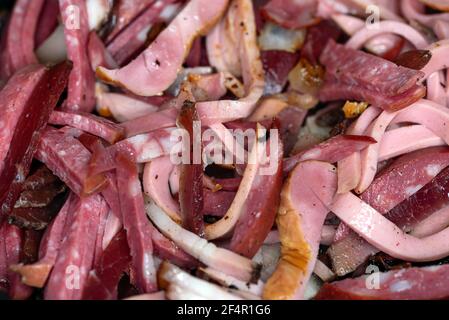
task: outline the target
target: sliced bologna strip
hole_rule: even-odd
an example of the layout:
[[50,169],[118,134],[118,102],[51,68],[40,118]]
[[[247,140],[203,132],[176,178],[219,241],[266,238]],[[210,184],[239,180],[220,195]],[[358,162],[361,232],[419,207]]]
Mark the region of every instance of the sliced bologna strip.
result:
[[338,135],[320,144],[291,157],[284,159],[284,172],[288,173],[292,171],[298,163],[308,160],[312,160],[325,161],[331,163],[335,163],[346,158],[355,152],[361,151],[370,145],[376,143],[376,140],[368,136],[348,135]]
[[95,250],[95,245],[99,221],[101,212],[108,209],[107,205],[100,195],[97,195],[86,198],[80,198],[70,204],[70,206],[63,238],[58,256],[45,288],[44,297],[48,300],[77,300],[81,299],[83,291],[86,285],[89,273],[93,265]]
[[50,124],[64,126],[70,126],[91,134],[102,138],[112,144],[122,139],[125,134],[125,129],[120,125],[114,123],[102,117],[100,117],[87,113],[77,113],[58,111],[53,111],[50,117],[49,122]]
[[[107,181],[104,175],[98,175],[93,177],[89,177],[88,167],[91,159],[91,154],[83,145],[80,141],[75,138],[68,132],[47,128],[42,137],[36,153],[36,159],[42,162],[57,176],[75,193],[80,196],[98,191],[106,185]],[[88,176],[89,178],[89,185],[86,184]]]
[[152,237],[153,229],[145,214],[144,201],[136,164],[132,162],[124,155],[118,154],[116,158],[117,164],[117,183],[120,189],[119,195],[123,222],[126,232],[132,260],[132,269],[135,275],[135,279],[138,290],[143,293],[149,293],[157,291],[156,272],[153,257],[153,244]]
[[65,238],[64,231],[69,214],[70,206],[77,200],[75,195],[71,194],[55,219],[47,229],[41,241],[39,252],[39,260],[33,264],[25,265],[18,264],[13,266],[13,271],[14,271],[21,275],[22,282],[27,285],[38,288],[43,288],[55,263],[59,253],[62,241]]
[[89,28],[86,4],[85,0],[59,0],[60,7],[66,42],[68,59],[73,62],[74,68],[70,75],[68,93],[68,97],[64,105],[64,109],[72,111],[76,111],[91,112],[95,106],[95,76],[91,69],[87,51],[89,35]]
[[10,212],[19,195],[21,186],[28,174],[30,165],[38,144],[42,131],[67,84],[68,75],[71,68],[70,63],[62,63],[49,70],[41,66],[33,65],[25,68],[15,75],[11,79],[0,93],[0,103],[3,109],[0,118],[1,127],[0,132],[0,178],[2,182],[0,186],[0,202],[2,206],[0,216]]
[[329,163],[314,161],[306,161],[299,164],[290,175],[281,193],[281,203],[277,219],[277,224],[282,247],[280,261],[274,272],[266,284],[263,295],[263,299],[275,299],[279,300],[292,299],[303,299],[306,285],[313,271],[318,253],[323,225],[329,210],[326,206],[331,203],[337,188],[336,168]]
[[[376,273],[353,279],[348,279],[331,283],[326,283],[317,294],[315,300],[434,300],[447,299],[449,296],[449,288],[446,284],[449,274],[449,265],[442,265],[429,267],[394,270],[384,273]],[[378,284],[379,288],[371,288],[366,284]]]
[[82,298],[84,300],[117,300],[119,282],[122,276],[129,268],[131,261],[130,250],[127,241],[126,231],[121,230],[112,240],[101,256],[94,269],[90,271],[89,276]]
[[228,0],[218,0],[213,2],[202,0],[191,0],[170,24],[145,51],[129,64],[121,69],[109,70],[100,67],[97,71],[98,76],[107,82],[115,84],[125,88],[136,94],[144,96],[150,96],[159,94],[168,88],[176,79],[177,74],[188,53],[188,50],[196,37],[208,31],[222,15],[228,3]]

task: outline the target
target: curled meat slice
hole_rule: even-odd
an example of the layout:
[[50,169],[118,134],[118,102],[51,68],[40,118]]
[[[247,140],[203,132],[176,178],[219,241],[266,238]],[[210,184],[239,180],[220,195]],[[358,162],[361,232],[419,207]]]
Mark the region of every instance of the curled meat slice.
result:
[[257,267],[252,261],[237,254],[231,251],[218,247],[212,243],[184,229],[171,220],[159,207],[152,202],[149,202],[146,208],[148,216],[159,229],[164,234],[171,239],[181,248],[206,265],[217,270],[247,282],[253,282],[258,280],[258,274]]
[[283,188],[281,195],[281,203],[277,219],[277,225],[282,246],[280,262],[265,286],[263,295],[264,299],[303,299],[306,285],[313,271],[318,253],[322,227],[329,210],[326,206],[332,202],[337,186],[336,168],[328,163],[315,161],[307,161],[299,164],[291,174]]
[[329,209],[339,217],[344,222],[371,244],[378,249],[396,258],[408,261],[434,261],[446,257],[449,253],[449,248],[447,239],[449,236],[449,227],[433,235],[420,239],[407,234],[400,228],[362,200],[350,193],[340,195],[337,195]]
[[262,15],[268,19],[284,27],[292,29],[298,29],[308,27],[316,24],[321,20],[316,16],[318,3],[320,1],[314,0],[297,1],[285,0],[270,0],[262,9]]
[[175,80],[178,72],[188,53],[188,49],[191,45],[196,37],[204,33],[221,17],[229,1],[225,0],[219,0],[212,3],[202,0],[194,0],[189,2],[172,22],[142,54],[129,64],[121,69],[109,70],[100,67],[97,71],[98,76],[107,82],[116,84],[126,88],[136,94],[144,96],[149,96],[159,94],[168,88]]
[[429,300],[446,299],[449,295],[448,287],[444,284],[447,280],[449,273],[449,266],[447,265],[393,270],[383,274],[379,272],[353,279],[348,279],[331,283],[326,283],[320,290],[314,299],[321,300],[344,300],[348,299],[353,300]]

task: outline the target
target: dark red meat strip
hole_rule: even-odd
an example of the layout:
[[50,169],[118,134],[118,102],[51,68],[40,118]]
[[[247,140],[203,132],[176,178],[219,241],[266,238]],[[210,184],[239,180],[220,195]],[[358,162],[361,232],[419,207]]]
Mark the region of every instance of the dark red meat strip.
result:
[[50,115],[49,123],[54,125],[69,126],[79,129],[83,131],[102,138],[112,144],[123,138],[125,134],[125,130],[122,126],[102,117],[100,117],[87,113],[75,113],[69,112],[55,111]]
[[104,251],[94,269],[90,272],[87,284],[83,294],[83,300],[113,300],[117,299],[119,282],[122,276],[129,268],[131,261],[130,250],[127,241],[126,231],[121,231],[114,237],[109,245]]
[[59,254],[45,289],[45,299],[52,300],[77,300],[81,299],[83,291],[86,285],[89,273],[93,265],[95,250],[95,245],[100,215],[105,210],[107,210],[107,205],[100,195],[96,195],[88,198],[80,199],[71,205],[69,211],[69,215],[64,233],[65,237],[62,242]]
[[39,18],[35,36],[35,47],[37,48],[53,33],[56,28],[58,24],[59,5],[58,0],[45,0],[43,8]]
[[30,165],[38,144],[41,133],[47,122],[50,114],[53,110],[66,86],[71,65],[67,63],[62,63],[49,70],[37,65],[27,67],[14,76],[0,93],[0,103],[4,110],[0,116],[0,122],[3,123],[0,135],[0,148],[1,152],[0,161],[0,203],[2,203],[0,218],[11,211],[21,191],[21,185],[28,174]]
[[225,215],[234,199],[236,193],[228,191],[220,191],[214,192],[210,190],[205,188],[203,191],[204,205],[203,211],[204,215],[216,217],[222,217]]
[[386,110],[398,110],[403,108],[422,98],[425,94],[425,88],[416,82],[424,76],[422,72],[399,66],[389,61],[361,51],[352,49],[336,43],[330,39],[320,58],[320,62],[326,67],[325,83],[320,92],[320,100],[325,101],[346,99],[364,101]]
[[[74,111],[91,112],[95,106],[95,76],[91,69],[87,51],[87,47],[89,35],[89,28],[86,4],[84,0],[59,0],[60,9],[65,28],[64,30],[65,34],[68,58],[73,62],[74,66],[73,70],[70,75],[68,93],[68,97],[64,105],[64,109]],[[78,19],[74,19],[75,13],[69,8],[77,8],[79,14],[76,15]]]
[[315,65],[319,63],[319,59],[329,39],[337,40],[340,36],[342,32],[338,26],[334,22],[330,20],[322,20],[319,24],[308,29],[307,34],[306,40],[303,47],[301,51],[301,57],[307,59],[311,64]]
[[261,51],[261,57],[265,72],[265,91],[264,93],[268,95],[273,94],[281,93],[287,83],[288,79],[289,72],[294,68],[299,59],[299,54],[295,53],[291,53],[284,51],[274,50],[269,51]]

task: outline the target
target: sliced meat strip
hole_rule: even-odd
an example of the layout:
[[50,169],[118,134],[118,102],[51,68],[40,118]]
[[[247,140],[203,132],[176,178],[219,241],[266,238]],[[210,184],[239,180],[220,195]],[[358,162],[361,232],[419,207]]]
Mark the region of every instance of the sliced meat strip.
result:
[[182,224],[182,218],[181,216],[179,202],[175,201],[172,196],[169,185],[169,178],[174,166],[168,157],[160,157],[152,161],[145,166],[143,181],[144,188],[146,195],[150,197],[157,205],[167,213],[172,220],[179,224]]
[[96,195],[88,198],[78,199],[71,203],[67,220],[63,238],[58,256],[45,288],[44,297],[49,300],[77,300],[81,299],[88,278],[89,272],[93,266],[96,238],[100,215],[103,210],[107,210],[107,205],[100,195]]
[[177,120],[177,124],[188,133],[189,140],[187,145],[187,150],[183,149],[183,152],[188,153],[188,161],[183,162],[180,166],[179,187],[179,191],[178,195],[183,223],[184,227],[188,230],[203,237],[204,233],[203,204],[203,165],[200,155],[202,155],[202,149],[196,147],[196,141],[200,140],[201,130],[199,123],[199,117],[196,109],[194,103],[184,103]]
[[13,270],[22,276],[22,282],[30,286],[38,288],[43,288],[54,265],[58,256],[62,241],[65,237],[64,232],[70,208],[76,200],[76,197],[72,194],[67,200],[55,219],[47,229],[41,241],[39,252],[39,261],[33,264],[27,265],[17,265],[13,266]]
[[112,11],[112,15],[111,20],[115,22],[113,25],[111,30],[109,30],[106,40],[107,44],[118,35],[122,31],[137,17],[147,8],[155,2],[154,0],[144,0],[140,1],[130,0],[120,0],[115,3]]
[[87,113],[77,113],[57,111],[53,111],[50,117],[49,122],[50,124],[64,126],[70,126],[102,138],[112,144],[122,139],[125,134],[125,128],[110,121],[102,117],[100,117]]
[[361,151],[377,141],[372,138],[367,136],[349,135],[338,135],[320,144],[286,159],[284,159],[284,172],[286,173],[291,172],[298,163],[308,160],[312,160],[325,161],[331,163],[335,163],[349,156],[355,152]]
[[81,0],[59,0],[61,14],[64,27],[65,39],[68,59],[72,61],[74,65],[73,71],[71,72],[69,80],[68,97],[64,105],[64,110],[90,112],[95,108],[95,76],[91,69],[90,63],[87,51],[89,36],[89,27],[87,10],[85,1]]
[[449,235],[449,229],[447,228],[435,234],[421,239],[408,235],[400,228],[362,200],[350,193],[336,196],[330,208],[338,217],[367,241],[378,249],[398,259],[409,261],[423,262],[424,261],[434,261],[442,258],[448,256],[449,250],[447,239]]
[[132,269],[136,278],[136,284],[142,293],[151,293],[157,290],[156,274],[153,255],[153,244],[152,237],[153,229],[145,214],[144,202],[142,190],[138,175],[137,166],[122,154],[118,154],[116,158],[117,164],[117,183],[121,188],[121,192],[119,193],[123,223],[126,232],[132,260]]
[[48,0],[44,1],[44,5],[41,11],[38,22],[36,30],[35,39],[35,46],[36,48],[40,47],[43,42],[55,31],[58,25],[59,4],[57,0]]
[[299,1],[283,0],[272,0],[262,7],[262,15],[268,19],[286,28],[297,29],[308,27],[317,24],[320,20],[316,15],[317,11],[318,1],[314,0]]
[[85,183],[89,177],[90,186],[90,192],[98,191],[106,185],[107,181],[104,175],[98,175],[94,177],[90,177],[88,171],[88,166],[91,159],[91,153],[79,141],[69,134],[51,128],[47,128],[42,137],[35,157],[40,161],[46,164],[48,168],[66,184],[74,192],[80,196],[85,194]]
[[[229,245],[229,249],[246,257],[253,258],[259,250],[272,228],[274,224],[279,205],[283,174],[282,170],[283,148],[282,142],[279,135],[277,136],[271,132],[269,141],[267,141],[267,155],[269,158],[267,166],[273,167],[270,173],[260,171],[255,183],[253,184],[245,202],[244,209],[237,222]],[[241,185],[244,183],[242,179]]]
[[[361,199],[386,216],[391,220],[394,216],[393,212],[398,213],[395,221],[399,227],[404,227],[408,218],[416,215],[416,222],[431,214],[446,203],[443,198],[442,202],[434,207],[416,206],[420,203],[427,204],[416,200],[418,196],[435,194],[439,187],[434,187],[433,192],[428,186],[449,164],[449,149],[445,147],[436,147],[416,151],[400,157],[380,173],[365,192],[361,194]],[[352,231],[346,225],[342,224],[337,231],[340,235],[328,251],[335,271],[341,276],[352,271],[367,259],[367,257],[379,251],[366,242]]]
[[336,168],[329,163],[314,161],[307,161],[299,164],[291,174],[281,193],[281,204],[277,219],[277,225],[282,246],[281,257],[276,269],[266,284],[263,295],[263,299],[304,299],[304,293],[306,285],[313,271],[318,253],[322,228],[329,210],[326,206],[330,204],[337,188]]
[[[365,101],[377,107],[388,110],[398,110],[411,104],[425,95],[425,88],[416,82],[425,76],[422,72],[398,66],[393,63],[378,57],[337,44],[331,39],[327,45],[321,56],[320,61],[326,68],[325,84],[320,91],[320,100],[325,101],[343,99]],[[374,68],[377,72],[368,72]],[[396,101],[391,105],[385,103]],[[352,90],[354,96],[350,96]],[[378,79],[382,79],[381,83]]]
[[235,197],[236,193],[231,191],[218,191],[214,192],[204,187],[203,192],[204,203],[203,214],[206,216],[211,216],[216,217],[223,218],[230,207]]
[[87,50],[92,70],[94,71],[100,66],[107,68],[117,68],[118,64],[107,49],[106,49],[104,44],[101,39],[95,31],[89,33],[89,38],[87,46]]
[[84,300],[116,300],[118,295],[118,288],[119,282],[122,276],[129,268],[131,261],[130,250],[127,241],[126,233],[122,229],[112,240],[101,256],[98,262],[90,273],[84,291],[82,298]]
[[[0,93],[0,104],[4,107],[0,119],[1,126],[0,135],[0,178],[2,182],[0,189],[0,201],[2,214],[6,214],[11,211],[21,191],[21,186],[27,175],[42,132],[50,116],[67,84],[67,80],[71,67],[70,63],[62,63],[50,69],[37,65],[33,65],[26,67],[13,76]],[[18,93],[17,88],[21,88]]]
[[413,268],[397,270],[393,270],[386,273],[376,273],[359,277],[354,279],[348,279],[331,283],[326,283],[320,290],[314,299],[321,300],[404,300],[434,300],[445,299],[449,296],[448,287],[444,285],[449,273],[449,265],[443,265],[441,266],[435,266],[419,268]]
[[[171,6],[177,6],[173,4],[174,0],[158,0],[144,11],[141,15],[127,26],[120,34],[107,44],[107,49],[120,66],[127,64],[142,51],[143,51],[148,43],[148,34],[151,32],[152,28],[156,28],[157,23],[161,22],[164,9],[168,8]],[[110,69],[117,69],[115,68],[107,68]]]
[[[126,88],[132,92],[144,96],[149,96],[158,94],[164,91],[173,83],[182,64],[188,52],[187,51],[196,37],[206,32],[220,17],[226,8],[228,1],[224,0],[214,1],[212,6],[208,1],[207,5],[203,0],[194,0],[189,2],[170,24],[145,51],[129,64],[121,69],[109,70],[100,67],[97,72],[98,76],[107,82],[116,84]],[[179,35],[182,34],[183,41],[179,42]],[[159,76],[163,74],[163,79]]]
[[176,123],[176,118],[178,114],[178,110],[174,108],[169,108],[158,112],[154,112],[132,120],[127,121],[122,124],[126,131],[126,136],[131,137],[142,134],[165,128],[175,127]]

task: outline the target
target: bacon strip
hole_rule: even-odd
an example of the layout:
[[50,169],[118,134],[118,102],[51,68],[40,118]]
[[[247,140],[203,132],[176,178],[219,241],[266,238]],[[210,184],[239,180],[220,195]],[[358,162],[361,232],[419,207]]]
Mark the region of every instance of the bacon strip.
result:
[[66,226],[63,231],[66,235],[62,241],[59,254],[47,283],[44,294],[45,299],[54,300],[77,300],[81,299],[83,291],[86,285],[90,269],[93,265],[95,250],[95,244],[100,215],[102,211],[107,210],[107,205],[99,194],[91,197],[77,200],[71,203],[67,219]]
[[[132,92],[139,95],[146,96],[156,95],[167,89],[175,80],[180,67],[188,53],[188,49],[196,37],[206,32],[219,18],[226,8],[228,1],[224,0],[213,1],[213,5],[209,2],[202,0],[191,0],[170,24],[145,51],[129,64],[121,69],[109,70],[100,67],[96,72],[99,77],[107,82],[115,84],[126,88]],[[182,34],[182,42],[179,42],[178,34]]]
[[65,38],[68,58],[73,62],[74,68],[70,75],[67,101],[65,102],[64,109],[74,111],[91,112],[95,106],[95,78],[94,74],[91,70],[87,49],[89,36],[89,28],[86,4],[84,0],[59,0],[61,14],[64,27]]
[[[0,117],[1,126],[0,133],[0,178],[2,182],[0,186],[0,203],[2,203],[1,215],[8,214],[12,209],[20,193],[21,186],[27,175],[43,129],[48,121],[49,116],[59,99],[66,86],[68,74],[71,68],[70,64],[62,63],[49,70],[41,66],[35,65],[24,68],[12,78],[0,93],[0,103],[3,107],[3,111]],[[17,88],[22,88],[18,93]]]
[[64,126],[71,126],[73,127],[102,138],[112,144],[123,138],[125,134],[125,128],[110,121],[102,117],[100,117],[87,113],[76,113],[57,111],[53,111],[50,117],[49,122],[50,124]]

